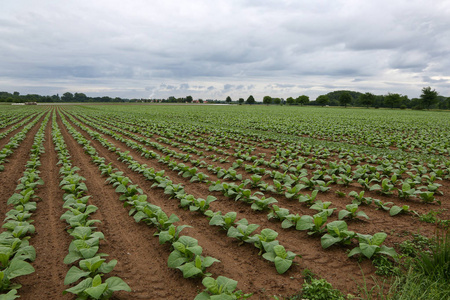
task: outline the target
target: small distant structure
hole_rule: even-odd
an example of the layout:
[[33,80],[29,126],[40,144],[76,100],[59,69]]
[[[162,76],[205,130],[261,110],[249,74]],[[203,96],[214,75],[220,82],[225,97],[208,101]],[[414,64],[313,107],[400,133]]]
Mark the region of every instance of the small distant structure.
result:
[[37,102],[25,102],[25,105],[37,105]]

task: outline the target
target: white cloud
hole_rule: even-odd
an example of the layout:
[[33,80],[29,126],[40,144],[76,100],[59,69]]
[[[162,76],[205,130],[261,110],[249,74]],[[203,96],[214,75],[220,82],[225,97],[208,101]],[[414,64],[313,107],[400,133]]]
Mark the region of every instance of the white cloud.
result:
[[24,0],[3,2],[0,14],[0,57],[0,90],[47,94],[79,91],[89,94],[128,97],[167,97],[172,95],[180,97],[190,94],[195,98],[247,98],[251,92],[258,100],[267,94],[276,97],[285,97],[306,94],[314,98],[318,95],[336,89],[348,89],[378,93],[397,92],[416,98],[424,85],[435,85],[440,94],[450,95],[448,82],[450,66],[450,2],[437,0],[391,1],[324,0],[314,1],[248,1],[202,0],[180,1],[171,0],[147,1],[86,0],[57,2],[46,0],[40,1]]

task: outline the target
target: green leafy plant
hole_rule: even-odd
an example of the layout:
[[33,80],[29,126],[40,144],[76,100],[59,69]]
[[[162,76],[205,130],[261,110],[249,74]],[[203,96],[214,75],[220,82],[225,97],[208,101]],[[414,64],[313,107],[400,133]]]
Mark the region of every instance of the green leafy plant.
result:
[[410,212],[409,207],[408,205],[398,206],[395,205],[391,207],[389,211],[390,215],[390,216],[394,216],[403,213],[403,214],[406,213]]
[[251,206],[252,209],[254,210],[261,211],[269,209],[269,205],[278,202],[275,198],[271,197],[265,198],[264,196],[260,198],[256,198]]
[[217,279],[210,277],[205,277],[202,281],[203,285],[206,289],[195,297],[194,300],[208,300],[221,299],[225,300],[244,299],[249,298],[253,294],[245,294],[240,290],[236,291],[237,285],[237,281],[228,278],[223,276],[218,276]]
[[321,246],[325,249],[337,243],[346,245],[350,244],[352,239],[356,236],[355,232],[348,230],[348,224],[344,221],[334,221],[326,224],[327,233],[321,237]]
[[260,226],[256,224],[248,224],[248,222],[246,219],[242,219],[237,222],[236,223],[237,226],[233,226],[228,229],[227,236],[241,240],[241,244],[249,239],[250,235]]
[[352,203],[359,205],[363,204],[368,205],[370,205],[373,201],[374,200],[370,197],[366,197],[364,196],[365,192],[364,190],[359,193],[358,193],[355,191],[351,191],[349,194],[349,196],[353,197]]
[[283,246],[276,243],[264,243],[264,248],[265,252],[263,255],[264,258],[272,262],[274,262],[276,269],[279,274],[283,274],[290,268],[293,263],[293,261],[298,255],[290,251],[286,251]]
[[312,191],[311,195],[305,194],[307,195],[300,195],[299,198],[299,202],[309,204],[307,205],[312,205],[314,202],[317,196],[318,192],[318,190],[313,190],[315,191]]
[[97,275],[92,278],[90,277],[85,279],[75,286],[64,291],[63,294],[71,293],[76,295],[79,297],[76,299],[87,299],[91,298],[96,299],[110,299],[115,291],[124,291],[131,292],[131,288],[121,279],[118,277],[111,277],[107,279],[103,283],[100,275]]
[[331,216],[335,209],[337,208],[329,208],[329,206],[333,203],[331,202],[323,202],[320,200],[318,200],[314,202],[314,204],[309,208],[311,209],[319,211],[319,212],[326,211],[328,216]]
[[387,234],[383,232],[380,232],[373,235],[366,235],[357,233],[357,238],[359,242],[359,246],[354,248],[348,255],[350,257],[357,254],[361,254],[370,259],[373,255],[377,255],[384,254],[396,258],[397,254],[393,248],[382,245],[387,236]]
[[223,216],[221,212],[220,211],[216,213],[212,213],[212,211],[208,211],[210,212],[205,212],[205,216],[206,215],[211,217],[209,224],[222,227],[224,230],[228,231],[230,227],[236,226],[235,221],[237,217],[237,213],[235,212],[229,212],[224,215]]
[[267,216],[268,220],[272,219],[276,219],[280,221],[284,221],[289,214],[289,210],[285,208],[281,208],[275,204],[270,207],[270,212]]
[[369,218],[366,213],[362,211],[358,211],[359,206],[355,203],[350,204],[346,205],[346,209],[340,211],[338,215],[338,218],[341,220],[345,218],[354,219],[358,217],[363,217],[367,219],[369,219]]
[[325,211],[319,213],[312,216],[306,215],[302,216],[298,222],[297,221],[296,229],[299,230],[309,230],[308,235],[319,234],[323,233],[325,229],[323,226],[324,226],[327,220],[328,213]]

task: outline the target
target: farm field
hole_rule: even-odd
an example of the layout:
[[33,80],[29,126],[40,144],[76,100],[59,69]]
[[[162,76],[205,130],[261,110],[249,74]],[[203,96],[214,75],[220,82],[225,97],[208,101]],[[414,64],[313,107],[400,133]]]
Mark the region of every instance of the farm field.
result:
[[[273,299],[272,296],[287,297],[300,292],[307,273],[323,278],[344,294],[358,295],[364,280],[371,286],[376,278],[383,280],[376,265],[383,258],[393,263],[397,255],[405,255],[403,244],[418,235],[431,238],[439,231],[448,231],[450,210],[450,120],[448,112],[303,107],[159,105],[85,105],[81,106],[1,106],[0,115],[0,213],[6,216],[1,236],[1,245],[19,244],[8,258],[0,257],[2,270],[15,267],[20,271],[10,272],[11,286],[0,293],[5,293],[17,283],[23,286],[16,290],[21,299],[36,299],[36,294],[48,299],[76,299],[75,292],[82,293],[79,282],[84,282],[84,293],[91,295],[114,292],[113,299],[207,299],[214,289],[204,292],[209,277],[245,293],[254,293],[249,299]],[[86,261],[99,264],[98,269],[89,269]]]

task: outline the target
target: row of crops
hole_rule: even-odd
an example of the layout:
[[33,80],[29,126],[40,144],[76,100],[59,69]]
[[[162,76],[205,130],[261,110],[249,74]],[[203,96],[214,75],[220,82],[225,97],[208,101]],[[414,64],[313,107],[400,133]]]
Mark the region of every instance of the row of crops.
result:
[[[407,112],[396,116],[387,111],[362,110],[356,114],[343,109],[331,110],[314,108],[306,115],[302,109],[270,111],[266,108],[244,108],[172,106],[81,106],[53,109],[7,109],[0,116],[0,168],[6,164],[29,130],[39,123],[41,136],[50,118],[52,137],[59,160],[61,179],[60,186],[65,192],[61,204],[67,211],[61,217],[67,224],[67,231],[73,238],[63,263],[71,266],[63,282],[69,286],[64,293],[76,293],[81,298],[106,299],[116,292],[131,292],[131,284],[117,276],[108,275],[119,261],[107,259],[100,251],[104,234],[93,225],[101,220],[90,219],[90,215],[97,211],[78,168],[70,160],[71,149],[66,147],[62,131],[69,133],[98,168],[98,172],[118,195],[113,201],[122,201],[133,222],[143,223],[156,229],[156,243],[169,246],[167,268],[179,269],[181,278],[188,280],[202,278],[203,290],[194,299],[227,299],[246,298],[259,291],[245,289],[236,274],[214,272],[222,257],[207,256],[198,240],[189,234],[195,225],[175,214],[169,214],[152,200],[157,194],[181,212],[188,211],[196,222],[208,224],[211,229],[218,228],[217,239],[229,239],[230,250],[238,253],[244,247],[276,271],[275,277],[281,282],[303,269],[321,266],[301,244],[307,244],[321,255],[338,255],[358,269],[358,261],[372,262],[381,257],[396,263],[401,257],[396,230],[417,228],[417,219],[431,211],[439,211],[440,217],[433,226],[448,228],[448,200],[450,172],[448,131],[441,129],[449,127],[447,119],[438,114],[429,122],[429,112]],[[16,206],[6,219],[18,214],[21,222],[31,216],[15,192],[7,204]],[[31,274],[34,255],[19,252],[18,259],[24,266],[25,274]],[[9,282],[2,288],[6,299],[15,299],[18,286]],[[18,231],[34,235],[33,226],[20,223]],[[149,183],[143,186],[131,182],[142,177]],[[432,232],[435,228],[423,222],[424,232]],[[36,177],[33,188],[46,183]],[[4,235],[11,230],[11,225],[5,225]],[[43,152],[42,147],[34,146],[35,152]],[[33,201],[32,210],[39,209]],[[24,247],[33,248],[26,241]]]

